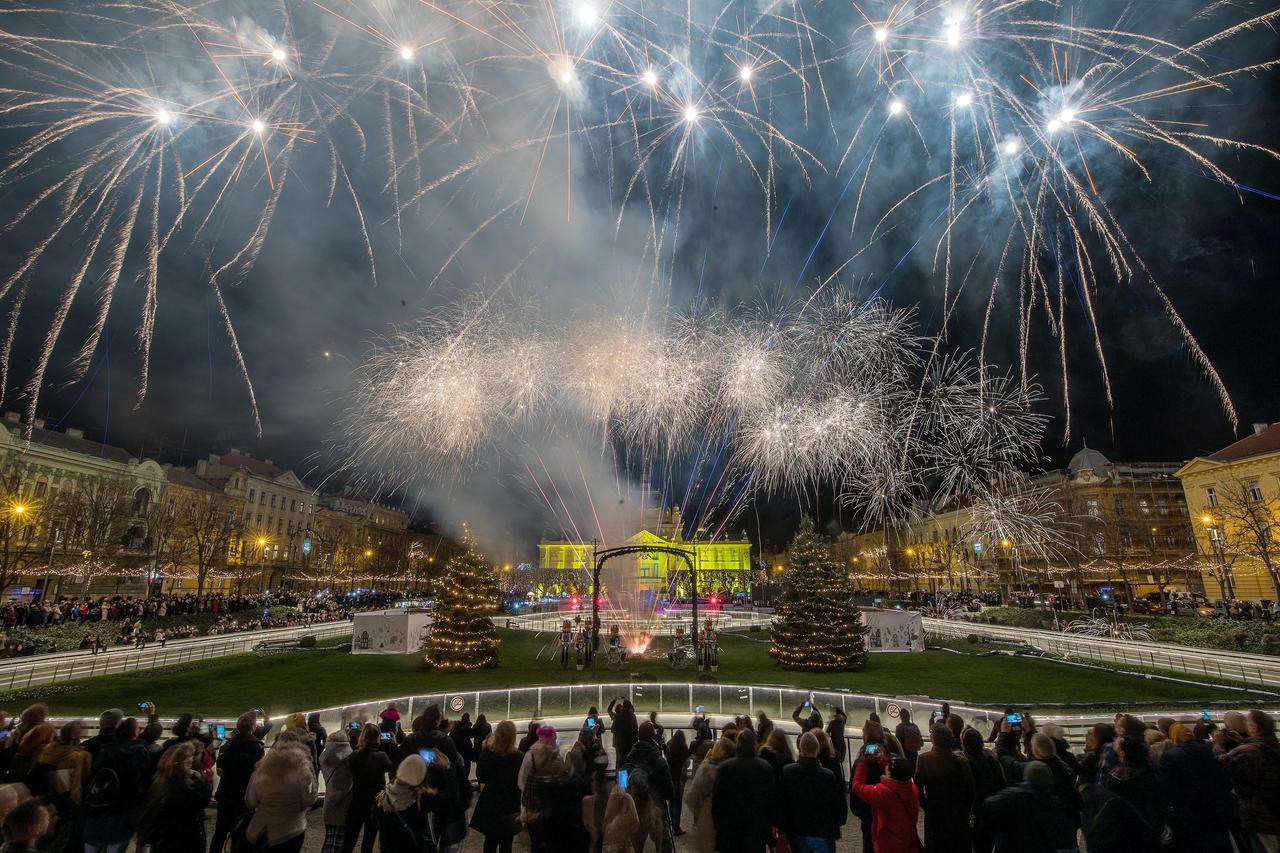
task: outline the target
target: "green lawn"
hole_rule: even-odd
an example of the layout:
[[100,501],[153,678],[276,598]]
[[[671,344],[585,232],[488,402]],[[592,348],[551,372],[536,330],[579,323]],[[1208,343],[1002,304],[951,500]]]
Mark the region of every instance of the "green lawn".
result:
[[[107,707],[131,708],[141,701],[154,701],[165,714],[187,710],[228,717],[253,707],[264,707],[270,714],[342,705],[381,698],[527,686],[580,685],[575,690],[544,691],[543,710],[551,713],[557,699],[576,707],[594,703],[590,672],[562,671],[557,662],[546,660],[552,636],[503,630],[500,667],[491,670],[437,675],[424,667],[420,656],[353,656],[332,644],[319,650],[242,654],[210,662],[91,679],[0,695],[0,706],[14,711],[35,698],[48,701],[55,714],[95,714]],[[713,683],[779,685],[891,696],[928,696],[981,705],[1012,703],[1025,707],[1066,703],[1119,706],[1150,702],[1197,707],[1206,700],[1248,703],[1235,692],[1175,684],[1124,673],[1083,669],[1048,661],[1024,658],[959,656],[944,651],[871,655],[866,670],[856,673],[809,673],[780,670],[768,655],[764,635],[740,636],[723,634],[720,671],[712,677],[668,668],[662,660],[636,661],[623,672],[607,672],[601,660],[601,682],[626,682],[629,671],[662,683],[714,680],[699,688],[699,696],[717,693]],[[669,702],[687,707],[687,691],[682,688]],[[721,691],[718,698],[731,704],[737,698]],[[518,705],[535,704],[531,694]],[[964,641],[951,646],[969,648]]]

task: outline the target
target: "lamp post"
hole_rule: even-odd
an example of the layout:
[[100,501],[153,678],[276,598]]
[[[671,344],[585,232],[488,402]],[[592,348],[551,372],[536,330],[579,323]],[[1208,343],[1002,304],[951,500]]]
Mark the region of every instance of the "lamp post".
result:
[[1213,516],[1209,514],[1204,514],[1201,519],[1206,528],[1210,543],[1215,552],[1224,583],[1220,585],[1222,591],[1226,598],[1230,599],[1234,598],[1234,588],[1231,576],[1225,560],[1224,543],[1221,529],[1215,526]]
[[260,554],[260,593],[263,588],[263,577],[265,573],[265,548],[268,540],[263,536],[259,536],[256,541]]

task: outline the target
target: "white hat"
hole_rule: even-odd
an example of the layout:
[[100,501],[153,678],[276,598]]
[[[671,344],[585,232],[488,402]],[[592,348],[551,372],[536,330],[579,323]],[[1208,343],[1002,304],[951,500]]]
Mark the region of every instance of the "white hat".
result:
[[426,777],[427,771],[427,763],[422,757],[416,754],[411,754],[403,760],[396,772],[396,780],[406,785],[414,787],[422,784]]

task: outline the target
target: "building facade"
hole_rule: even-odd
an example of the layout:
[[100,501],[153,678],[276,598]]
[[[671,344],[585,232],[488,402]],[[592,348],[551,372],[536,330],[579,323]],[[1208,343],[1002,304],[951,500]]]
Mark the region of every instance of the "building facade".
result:
[[407,514],[354,490],[320,496],[291,471],[237,450],[211,455],[190,468],[162,465],[101,441],[89,440],[79,429],[54,430],[38,420],[28,431],[17,414],[8,414],[0,427],[0,596],[28,600],[40,597],[120,594],[250,592],[287,586],[354,588],[384,584],[398,588],[429,583],[430,572],[452,552],[441,535],[428,531],[411,532]]
[[[700,595],[716,593],[731,595],[751,592],[754,572],[751,542],[746,538],[712,540],[695,536],[687,539],[683,534],[679,509],[656,514],[648,513],[643,528],[622,542],[611,545],[662,546],[692,549]],[[538,580],[532,591],[536,597],[589,592],[597,545],[576,540],[544,538],[539,544]],[[672,554],[655,551],[634,556],[637,592],[657,597],[688,595],[687,566],[683,558]]]
[[1272,602],[1280,596],[1280,424],[1254,424],[1252,434],[1215,452],[1192,459],[1176,471],[1194,522],[1195,539],[1204,567],[1206,590],[1211,597]]
[[1012,489],[1006,504],[966,502],[926,512],[896,526],[841,536],[835,547],[862,589],[907,592],[916,589],[982,591],[1070,592],[1079,595],[1110,591],[1130,597],[1176,592],[1204,593],[1190,517],[1175,463],[1114,463],[1096,450],[1085,448],[1073,455],[1066,468],[1028,477]]
[[0,589],[7,598],[28,599],[42,595],[124,593],[145,593],[151,567],[149,524],[165,485],[165,472],[155,460],[134,458],[127,450],[89,439],[79,429],[54,430],[38,419],[28,431],[16,413],[8,413],[0,426],[0,500]]

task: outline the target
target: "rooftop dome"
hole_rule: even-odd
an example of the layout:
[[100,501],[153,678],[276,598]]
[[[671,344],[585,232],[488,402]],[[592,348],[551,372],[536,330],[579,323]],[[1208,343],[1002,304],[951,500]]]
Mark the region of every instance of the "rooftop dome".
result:
[[1098,476],[1106,476],[1108,468],[1112,465],[1110,460],[1099,451],[1086,447],[1074,455],[1068,463],[1068,470],[1074,474],[1086,469],[1092,469]]

